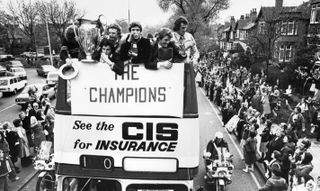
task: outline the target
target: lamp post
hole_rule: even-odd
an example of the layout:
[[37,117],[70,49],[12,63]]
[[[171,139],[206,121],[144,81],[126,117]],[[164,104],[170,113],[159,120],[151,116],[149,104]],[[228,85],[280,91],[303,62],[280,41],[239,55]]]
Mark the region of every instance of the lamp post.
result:
[[50,36],[49,32],[48,21],[46,18],[46,25],[47,35],[49,48],[49,52],[51,65],[53,65],[53,60],[51,46]]

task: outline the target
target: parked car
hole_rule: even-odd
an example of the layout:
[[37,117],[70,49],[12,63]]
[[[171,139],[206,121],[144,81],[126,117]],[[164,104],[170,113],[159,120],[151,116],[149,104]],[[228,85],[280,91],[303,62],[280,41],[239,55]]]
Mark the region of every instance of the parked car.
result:
[[8,54],[3,51],[3,49],[0,49],[0,61],[3,61],[10,60],[14,59],[14,56],[12,54]]
[[7,69],[13,67],[24,67],[22,63],[20,62],[22,61],[16,60],[12,60],[8,62],[10,63],[7,64]]
[[[0,72],[1,74],[7,71],[5,67],[1,66],[0,67]],[[1,76],[1,75],[0,74],[0,76]]]
[[29,92],[33,90],[36,96],[36,97],[40,98],[41,95],[43,95],[50,99],[56,98],[55,97],[56,95],[54,87],[50,87],[49,85],[45,84],[33,84],[26,86],[24,90],[15,98],[15,101],[17,105],[26,106],[27,103],[34,101],[35,98],[29,96]]
[[0,77],[0,92],[2,92],[4,94],[11,93],[16,94],[19,90],[24,88],[27,84],[27,80],[23,78],[16,76],[2,76],[4,77]]
[[14,76],[14,74],[8,71],[5,67],[1,66],[0,67],[0,77],[9,76]]
[[37,72],[39,76],[47,77],[47,74],[51,71],[56,71],[58,70],[51,65],[42,65],[37,68]]
[[57,84],[59,76],[58,75],[58,71],[50,71],[47,76],[46,83],[51,86],[55,86]]
[[13,73],[16,77],[17,76],[27,79],[27,75],[25,69],[21,67],[14,67],[10,68],[9,72]]
[[26,57],[32,58],[36,58],[36,57],[40,58],[44,57],[44,54],[35,52],[22,52],[24,53],[20,54],[21,57],[28,58]]

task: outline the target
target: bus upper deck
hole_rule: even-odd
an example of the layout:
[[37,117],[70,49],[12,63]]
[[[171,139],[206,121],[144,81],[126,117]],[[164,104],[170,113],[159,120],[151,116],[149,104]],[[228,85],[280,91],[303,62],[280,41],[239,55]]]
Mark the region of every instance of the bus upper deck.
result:
[[55,160],[57,164],[56,172],[59,176],[85,178],[130,179],[132,184],[134,179],[144,180],[152,185],[152,180],[157,180],[163,183],[170,181],[191,181],[197,173],[199,164],[199,142],[198,111],[194,73],[192,65],[180,63],[175,63],[170,70],[146,70],[143,65],[133,64],[127,65],[122,76],[117,75],[102,63],[82,63],[73,59],[73,71],[79,73],[69,80],[65,80],[59,77],[57,93],[54,144]]

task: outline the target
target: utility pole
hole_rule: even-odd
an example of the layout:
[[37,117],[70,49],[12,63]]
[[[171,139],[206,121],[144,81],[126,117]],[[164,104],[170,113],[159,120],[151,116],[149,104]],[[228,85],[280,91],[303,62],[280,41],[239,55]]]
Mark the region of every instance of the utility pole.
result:
[[130,26],[130,0],[126,1],[129,3],[127,3],[128,5],[128,23]]
[[51,44],[49,30],[47,17],[46,20],[46,25],[47,35],[49,48],[50,60],[52,66],[53,64],[53,60],[52,55]]

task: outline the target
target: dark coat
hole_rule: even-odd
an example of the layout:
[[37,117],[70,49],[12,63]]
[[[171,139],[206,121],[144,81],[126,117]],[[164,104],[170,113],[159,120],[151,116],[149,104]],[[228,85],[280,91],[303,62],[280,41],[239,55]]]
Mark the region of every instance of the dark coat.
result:
[[244,159],[246,164],[250,165],[256,162],[257,158],[256,159],[257,144],[257,140],[254,138],[249,137],[246,141],[244,145]]
[[251,103],[252,107],[261,113],[262,111],[262,101],[261,103],[262,96],[260,95],[254,95],[251,100]]
[[46,140],[46,137],[44,133],[42,125],[38,124],[36,125],[33,127],[32,127],[34,134],[34,146],[40,148],[41,144],[41,142]]
[[270,130],[269,128],[265,128],[260,135],[261,137],[261,142],[266,142],[270,141],[271,137]]
[[42,113],[41,112],[43,111],[40,110],[36,111],[33,109],[32,108],[29,112],[29,116],[28,117],[30,120],[31,116],[35,116],[38,121],[42,121],[45,119],[42,117]]
[[17,162],[17,161],[20,151],[19,139],[20,139],[18,134],[16,133],[18,132],[11,131],[6,133],[6,139],[9,145],[10,150],[9,153],[11,155],[11,159],[13,163]]
[[284,178],[276,176],[273,175],[272,177],[268,179],[265,185],[258,190],[260,191],[287,191],[288,187],[288,186]]
[[[177,62],[186,58],[186,56],[182,56],[179,54],[179,50],[177,46],[172,42],[169,43],[167,48],[161,48],[163,52],[167,52],[167,55],[164,56],[167,58],[161,58],[161,55],[159,55],[159,45],[157,41],[153,46],[152,44],[152,50],[150,55],[149,62],[148,66],[150,66],[150,69],[156,69],[158,61],[170,60],[170,58],[172,63],[173,63]],[[169,55],[170,54],[172,55]]]
[[271,159],[271,155],[273,151],[278,150],[276,151],[281,151],[281,150],[284,146],[283,137],[278,137],[280,138],[275,137],[269,142],[268,147],[267,159],[269,160]]
[[0,158],[0,177],[7,175],[8,173],[7,163],[5,162],[9,156],[9,146],[7,142],[3,137],[1,141],[0,139],[0,151],[3,152],[3,157]]
[[[149,40],[143,37],[141,37],[137,43],[138,54],[137,56],[132,58],[131,62],[135,64],[139,64],[143,63],[147,69],[157,69],[153,67],[155,66],[154,65],[150,65],[150,59],[151,49],[151,45]],[[131,43],[129,42],[128,41],[129,35],[126,40],[122,45],[121,43],[120,54],[121,60],[124,61],[130,60],[131,58],[129,55],[129,51],[131,47]]]

